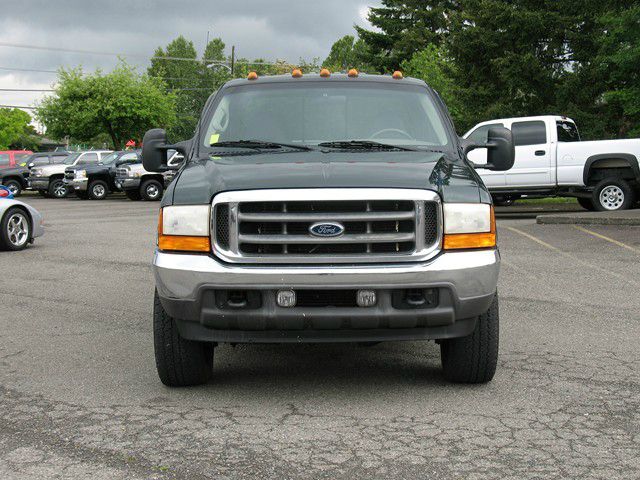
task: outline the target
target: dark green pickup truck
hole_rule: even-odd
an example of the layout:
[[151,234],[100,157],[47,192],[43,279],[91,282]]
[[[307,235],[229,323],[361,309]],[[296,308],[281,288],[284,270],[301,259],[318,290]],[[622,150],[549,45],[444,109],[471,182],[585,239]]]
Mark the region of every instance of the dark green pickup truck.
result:
[[144,137],[143,160],[145,170],[161,172],[167,169],[167,149],[177,149],[187,159],[163,197],[158,225],[158,243],[153,262],[156,283],[154,322],[156,364],[161,381],[172,386],[199,384],[211,379],[214,346],[222,342],[375,342],[389,340],[434,340],[440,344],[444,374],[450,381],[474,383],[492,380],[498,358],[498,307],[497,284],[500,259],[491,197],[466,155],[473,148],[488,148],[488,162],[483,168],[506,170],[513,165],[514,147],[510,131],[500,128],[489,130],[488,142],[476,145],[457,136],[445,106],[436,92],[420,80],[392,76],[323,73],[316,75],[279,76],[230,81],[208,99],[193,139],[170,146],[162,129],[150,130]]

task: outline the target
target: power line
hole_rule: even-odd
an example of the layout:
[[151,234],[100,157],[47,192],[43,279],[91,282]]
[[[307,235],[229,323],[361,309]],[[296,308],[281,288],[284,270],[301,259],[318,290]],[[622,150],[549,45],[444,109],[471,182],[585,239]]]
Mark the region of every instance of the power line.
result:
[[9,105],[0,105],[0,108],[10,108],[29,109],[36,109],[36,107],[25,106]]
[[52,92],[56,90],[50,89],[30,89],[10,88],[0,88],[0,92]]
[[[145,54],[127,53],[121,53],[102,51],[63,48],[24,44],[5,42],[0,42],[0,47],[18,48],[58,52],[93,55],[112,56],[121,57],[119,56],[146,58],[152,60],[156,59],[161,60],[192,61],[205,63],[210,62],[231,63],[217,59],[201,59],[185,57],[161,56],[149,56]],[[279,62],[251,61],[236,61],[233,63],[272,65],[291,64],[285,61]]]

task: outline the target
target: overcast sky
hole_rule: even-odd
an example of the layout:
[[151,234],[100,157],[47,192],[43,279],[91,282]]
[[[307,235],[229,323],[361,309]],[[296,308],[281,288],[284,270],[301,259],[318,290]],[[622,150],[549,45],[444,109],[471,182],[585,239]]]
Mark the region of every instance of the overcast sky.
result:
[[[284,59],[295,63],[300,58],[326,57],[333,42],[341,36],[354,33],[353,24],[368,25],[366,18],[368,6],[379,4],[378,0],[97,0],[1,0],[0,43],[23,44],[62,48],[151,56],[156,47],[165,45],[180,34],[194,41],[200,56],[209,30],[210,37],[221,37],[228,46],[235,45],[237,55],[249,58]],[[115,56],[77,54],[35,50],[0,46],[0,88],[49,88],[56,77],[52,74],[4,70],[10,68],[55,70],[61,66],[83,66],[86,71],[99,67],[108,71],[118,61]],[[0,105],[33,105],[42,93],[0,92]],[[128,62],[146,67],[145,56],[125,57]]]

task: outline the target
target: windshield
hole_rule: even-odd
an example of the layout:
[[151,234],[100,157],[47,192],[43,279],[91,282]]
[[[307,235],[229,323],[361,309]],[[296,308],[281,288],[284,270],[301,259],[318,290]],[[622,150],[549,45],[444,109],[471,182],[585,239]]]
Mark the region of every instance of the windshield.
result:
[[120,153],[115,152],[110,154],[102,158],[101,162],[104,164],[108,164],[112,163],[118,158],[119,154]]
[[63,164],[68,165],[72,165],[75,161],[80,155],[80,153],[72,153],[74,154],[70,154],[63,162]]
[[444,123],[428,91],[423,87],[415,85],[390,85],[379,83],[359,83],[335,82],[331,83],[309,82],[296,85],[289,82],[256,86],[252,85],[233,87],[225,90],[224,96],[217,104],[208,124],[203,140],[204,147],[220,142],[230,142],[242,140],[257,140],[290,144],[311,145],[328,142],[359,140],[367,140],[394,145],[441,147],[447,145],[449,141]]

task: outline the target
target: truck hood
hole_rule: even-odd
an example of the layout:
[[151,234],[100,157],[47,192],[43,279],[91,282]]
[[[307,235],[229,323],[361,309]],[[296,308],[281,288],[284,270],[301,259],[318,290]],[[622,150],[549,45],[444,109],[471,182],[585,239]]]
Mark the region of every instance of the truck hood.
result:
[[490,202],[490,196],[476,172],[464,162],[450,158],[447,153],[435,152],[294,152],[283,153],[217,157],[209,160],[191,160],[180,172],[176,180],[172,183],[163,200],[163,204],[208,204],[216,194],[226,191],[285,188],[397,188],[426,189],[437,191],[446,202]]
[[68,166],[64,164],[48,164],[50,165],[45,165],[34,167],[36,169],[42,172],[40,176],[44,177],[48,177],[55,174],[64,174],[65,170]]

